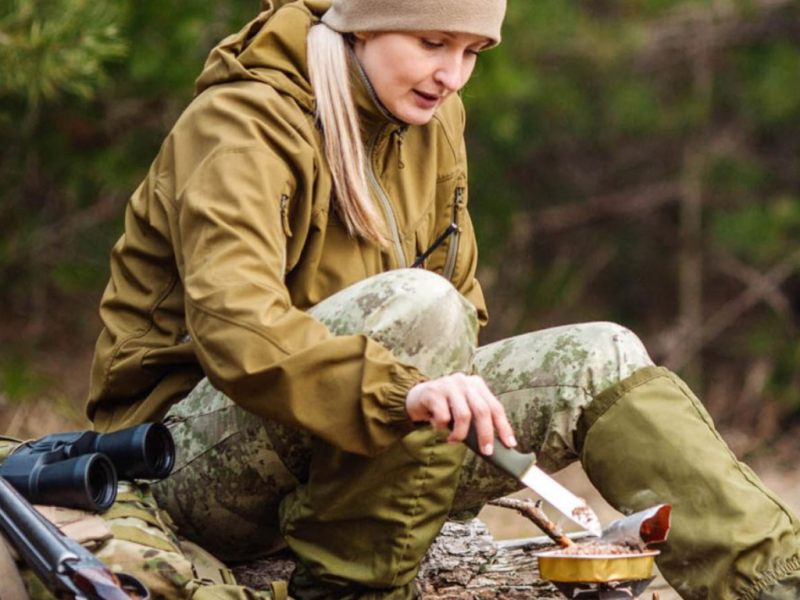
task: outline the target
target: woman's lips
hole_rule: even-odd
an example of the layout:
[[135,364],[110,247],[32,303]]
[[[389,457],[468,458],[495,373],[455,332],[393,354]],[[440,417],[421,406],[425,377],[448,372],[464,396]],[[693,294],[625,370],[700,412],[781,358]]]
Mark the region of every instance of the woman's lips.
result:
[[417,90],[413,90],[415,99],[418,105],[423,108],[427,109],[431,109],[436,107],[439,103],[441,99],[441,96],[433,94],[428,94]]

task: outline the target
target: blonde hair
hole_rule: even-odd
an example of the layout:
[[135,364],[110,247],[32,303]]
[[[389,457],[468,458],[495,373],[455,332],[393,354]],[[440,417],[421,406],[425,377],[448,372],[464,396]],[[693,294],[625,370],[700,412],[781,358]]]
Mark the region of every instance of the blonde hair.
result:
[[308,64],[311,83],[315,91],[317,119],[322,128],[326,157],[331,171],[336,197],[336,210],[344,222],[350,234],[383,245],[387,244],[386,226],[370,195],[366,169],[366,154],[362,140],[357,108],[352,95],[347,45],[343,35],[320,23],[310,29],[307,40]]

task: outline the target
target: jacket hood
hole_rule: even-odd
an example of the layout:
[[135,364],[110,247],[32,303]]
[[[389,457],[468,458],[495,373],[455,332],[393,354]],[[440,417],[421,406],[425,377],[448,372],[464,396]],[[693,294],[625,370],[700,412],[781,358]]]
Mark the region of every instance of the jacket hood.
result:
[[310,111],[314,110],[314,98],[307,67],[306,38],[309,28],[319,22],[322,16],[330,6],[332,0],[299,0],[291,3],[286,0],[263,0],[261,13],[237,33],[222,40],[210,53],[203,71],[196,82],[196,95],[215,85],[240,81],[258,81],[263,82],[295,98],[301,106]]

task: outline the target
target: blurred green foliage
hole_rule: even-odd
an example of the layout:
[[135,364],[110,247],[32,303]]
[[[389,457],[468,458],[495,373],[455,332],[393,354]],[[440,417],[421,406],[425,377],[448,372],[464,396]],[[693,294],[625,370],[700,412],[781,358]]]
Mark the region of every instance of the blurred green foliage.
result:
[[51,0],[10,0],[6,14],[0,20],[0,31],[2,35],[0,46],[0,62],[3,66],[0,76],[0,89],[4,91],[4,95],[17,96],[25,101],[28,116],[35,113],[43,103],[56,101],[66,92],[85,99],[91,98],[95,90],[107,82],[107,75],[103,67],[105,62],[124,57],[126,44],[120,36],[117,25],[120,17],[117,6],[110,3],[99,3],[88,0],[57,1]]
[[[760,296],[696,350],[679,342],[689,329],[702,329],[724,307],[751,289],[746,271],[768,274],[773,266],[796,257],[800,246],[800,4],[797,0],[539,0],[510,2],[502,46],[485,54],[463,95],[468,111],[468,145],[471,157],[471,209],[484,254],[481,274],[493,314],[486,341],[528,329],[591,319],[611,319],[629,326],[642,335],[657,360],[669,360],[686,347],[685,359],[704,366],[706,390],[713,395],[719,372],[742,385],[756,362],[768,360],[772,370],[762,389],[764,400],[780,403],[784,414],[800,414],[797,335],[800,280],[791,266],[775,287],[772,305]],[[92,312],[107,277],[107,253],[120,231],[125,200],[142,178],[163,137],[192,96],[194,82],[212,45],[255,15],[259,1],[3,0],[0,9],[0,317],[0,395],[23,389],[36,365],[37,349],[52,343],[64,320],[71,339],[89,347],[97,326]],[[699,298],[704,321],[687,323],[686,297]]]
[[52,382],[42,375],[28,360],[13,352],[5,351],[3,363],[0,367],[0,380],[2,384],[3,396],[13,402],[20,402],[42,393]]
[[714,216],[711,238],[717,245],[728,249],[750,264],[769,266],[782,258],[788,249],[795,248],[800,238],[800,201],[797,196],[781,196],[762,202],[750,202],[726,211],[721,211]]

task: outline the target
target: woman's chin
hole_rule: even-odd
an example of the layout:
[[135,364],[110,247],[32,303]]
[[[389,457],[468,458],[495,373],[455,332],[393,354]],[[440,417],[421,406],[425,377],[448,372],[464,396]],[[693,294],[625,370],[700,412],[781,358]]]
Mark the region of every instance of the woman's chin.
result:
[[393,113],[398,119],[410,125],[425,125],[432,119],[436,111],[436,108],[428,108],[424,109],[416,107],[411,108],[401,109]]

